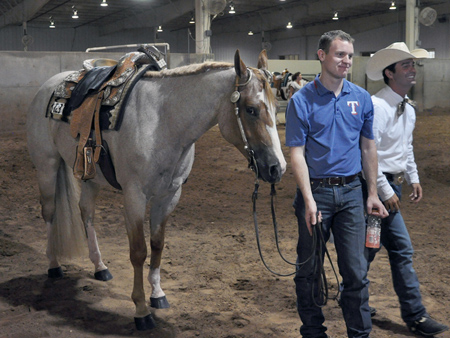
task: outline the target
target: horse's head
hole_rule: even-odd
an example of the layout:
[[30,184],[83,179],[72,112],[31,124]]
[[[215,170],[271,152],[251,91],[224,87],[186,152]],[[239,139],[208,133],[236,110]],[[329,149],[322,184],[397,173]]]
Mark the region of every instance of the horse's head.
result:
[[286,163],[281,148],[279,137],[276,126],[276,119],[277,101],[270,87],[270,74],[267,69],[267,55],[264,49],[260,54],[258,62],[258,69],[254,68],[248,68],[240,58],[239,50],[237,50],[235,56],[235,65],[236,79],[234,91],[231,96],[231,100],[234,105],[236,118],[232,128],[234,136],[230,141],[249,159],[250,165],[260,178],[270,183],[278,182],[286,169]]

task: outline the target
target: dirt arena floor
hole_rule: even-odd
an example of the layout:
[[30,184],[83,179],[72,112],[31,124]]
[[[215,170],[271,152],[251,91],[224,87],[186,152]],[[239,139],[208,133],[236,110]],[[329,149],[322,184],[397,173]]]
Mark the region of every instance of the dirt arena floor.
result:
[[[128,244],[123,222],[121,193],[106,187],[97,204],[96,227],[104,260],[115,278],[108,282],[98,282],[93,277],[93,267],[88,258],[64,262],[65,278],[58,280],[47,280],[46,239],[45,225],[41,217],[34,169],[27,152],[24,132],[0,136],[0,338],[62,337],[249,338],[298,338],[300,321],[296,312],[293,277],[277,277],[266,270],[260,260],[256,244],[251,201],[254,179],[241,155],[221,138],[218,128],[214,127],[198,141],[196,159],[190,178],[185,186],[180,203],[169,220],[162,264],[162,286],[171,305],[168,310],[152,310],[157,324],[155,330],[144,332],[136,331],[133,320],[134,306],[130,298],[132,286],[132,268],[128,258]],[[403,200],[402,208],[415,247],[414,264],[420,280],[424,304],[435,319],[450,324],[450,156],[450,112],[436,109],[418,115],[414,145],[424,193],[424,200],[416,206]],[[377,257],[370,272],[370,304],[378,309],[378,313],[373,319],[373,338],[397,338],[412,337],[400,318],[398,302],[392,287],[389,263],[384,249]],[[289,259],[295,260],[296,222],[291,204],[296,190],[289,165],[287,172],[277,187],[277,212],[282,250]],[[269,185],[261,184],[258,211],[263,252],[271,267],[283,273],[292,272],[292,267],[282,262],[276,252],[269,210]],[[335,301],[330,301],[324,310],[329,333],[333,338],[346,337],[345,326],[340,309]],[[327,265],[331,296],[335,293],[337,285]],[[279,133],[284,144],[284,125],[279,125]],[[333,245],[328,246],[335,261]],[[450,337],[449,331],[438,337]],[[146,284],[147,298],[151,288]],[[405,196],[410,193],[405,186]]]

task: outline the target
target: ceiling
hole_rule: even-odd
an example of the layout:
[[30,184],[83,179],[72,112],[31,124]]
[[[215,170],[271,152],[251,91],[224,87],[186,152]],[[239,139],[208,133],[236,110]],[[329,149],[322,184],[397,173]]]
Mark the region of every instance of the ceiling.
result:
[[[21,25],[25,20],[28,26],[44,27],[49,25],[51,16],[57,28],[76,28],[88,25],[98,26],[101,34],[106,35],[132,28],[145,28],[163,26],[164,32],[172,32],[189,28],[194,29],[195,24],[188,24],[195,11],[195,0],[107,0],[108,7],[100,7],[102,0],[0,0],[0,28],[9,25]],[[323,24],[332,23],[333,12],[338,12],[340,25],[359,22],[356,28],[360,31],[374,28],[367,18],[372,17],[378,27],[397,21],[405,16],[406,0],[396,1],[397,10],[389,10],[391,0],[262,0],[202,0],[203,2],[210,1],[214,4],[226,4],[226,8],[213,18],[211,26],[212,32],[221,33],[242,31],[267,32],[277,32],[286,31],[286,23],[291,22],[295,29],[305,30],[320,26],[323,32]],[[421,8],[429,6],[437,10],[439,20],[447,20],[450,16],[450,0],[417,0],[417,5]],[[77,10],[79,19],[71,19],[73,9]],[[231,2],[234,6],[236,14],[229,14]]]

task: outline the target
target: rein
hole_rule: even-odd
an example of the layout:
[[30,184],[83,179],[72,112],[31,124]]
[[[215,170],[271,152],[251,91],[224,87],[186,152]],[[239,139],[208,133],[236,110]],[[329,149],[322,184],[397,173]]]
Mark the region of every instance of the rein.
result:
[[[314,274],[321,276],[312,283],[317,283],[317,287],[319,296],[319,302],[316,302],[316,297],[312,296],[314,303],[317,307],[322,307],[326,305],[328,299],[328,286],[326,278],[326,274],[323,266],[324,260],[323,252],[325,252],[330,263],[338,285],[340,284],[338,276],[326,246],[322,231],[322,221],[313,226],[312,241],[313,245],[309,256],[304,262],[291,262],[284,257],[279,246],[278,233],[278,226],[276,218],[274,199],[276,195],[275,185],[271,183],[271,210],[275,239],[278,252],[283,261],[296,267],[296,270],[314,258]],[[240,115],[238,104],[241,95],[239,91],[239,87],[244,87],[252,80],[252,71],[247,67],[250,74],[246,82],[241,84],[239,82],[239,76],[236,76],[235,85],[235,90],[232,94],[230,100],[234,105],[234,109],[242,139],[244,143],[244,148],[248,154],[249,166],[255,173],[255,188],[252,195],[253,209],[253,216],[257,245],[260,257],[263,264],[267,270],[276,275],[282,277],[286,277],[294,275],[296,271],[287,274],[283,274],[276,272],[269,267],[263,256],[261,248],[256,208],[256,201],[258,197],[259,181],[259,177],[258,168],[254,152],[249,145],[242,122]],[[340,291],[339,287],[336,296],[331,298],[337,300],[339,297]],[[313,285],[312,292],[314,293],[315,288]]]
[[[286,259],[282,253],[279,245],[278,230],[278,224],[276,219],[275,206],[274,200],[276,195],[275,185],[271,183],[271,212],[274,231],[274,235],[278,252],[283,261],[290,265],[295,266],[297,270],[314,258],[314,275],[320,276],[318,279],[313,281],[312,296],[315,306],[319,307],[323,307],[327,304],[327,300],[331,299],[335,300],[339,299],[340,291],[339,286],[335,296],[330,298],[328,296],[328,285],[324,268],[324,257],[323,252],[325,253],[329,261],[338,285],[340,285],[339,278],[326,245],[322,230],[322,222],[318,222],[313,226],[312,239],[312,245],[310,255],[302,262],[292,262]],[[255,181],[255,189],[252,195],[253,209],[253,216],[257,245],[261,260],[268,271],[280,277],[288,277],[294,275],[296,271],[286,274],[278,273],[271,269],[265,261],[262,253],[259,234],[259,228],[257,219],[256,202],[258,196],[259,183]],[[316,282],[319,297],[319,301],[317,303],[314,293]]]

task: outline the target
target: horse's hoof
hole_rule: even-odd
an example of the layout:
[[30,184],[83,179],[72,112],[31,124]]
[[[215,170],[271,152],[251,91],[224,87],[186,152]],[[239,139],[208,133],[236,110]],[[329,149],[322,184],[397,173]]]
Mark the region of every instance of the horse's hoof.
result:
[[156,327],[156,324],[151,314],[148,315],[140,318],[134,318],[136,327],[137,330],[142,331],[148,330],[153,328]]
[[64,274],[62,269],[61,267],[57,267],[57,268],[48,269],[48,278],[56,279],[61,278],[63,278]]
[[106,270],[102,270],[95,273],[94,276],[96,280],[105,281],[107,281],[113,279],[113,277],[111,273],[110,274],[109,269],[104,269]]
[[156,298],[150,298],[150,303],[151,307],[159,309],[163,309],[171,307],[170,306],[165,296],[162,297]]

